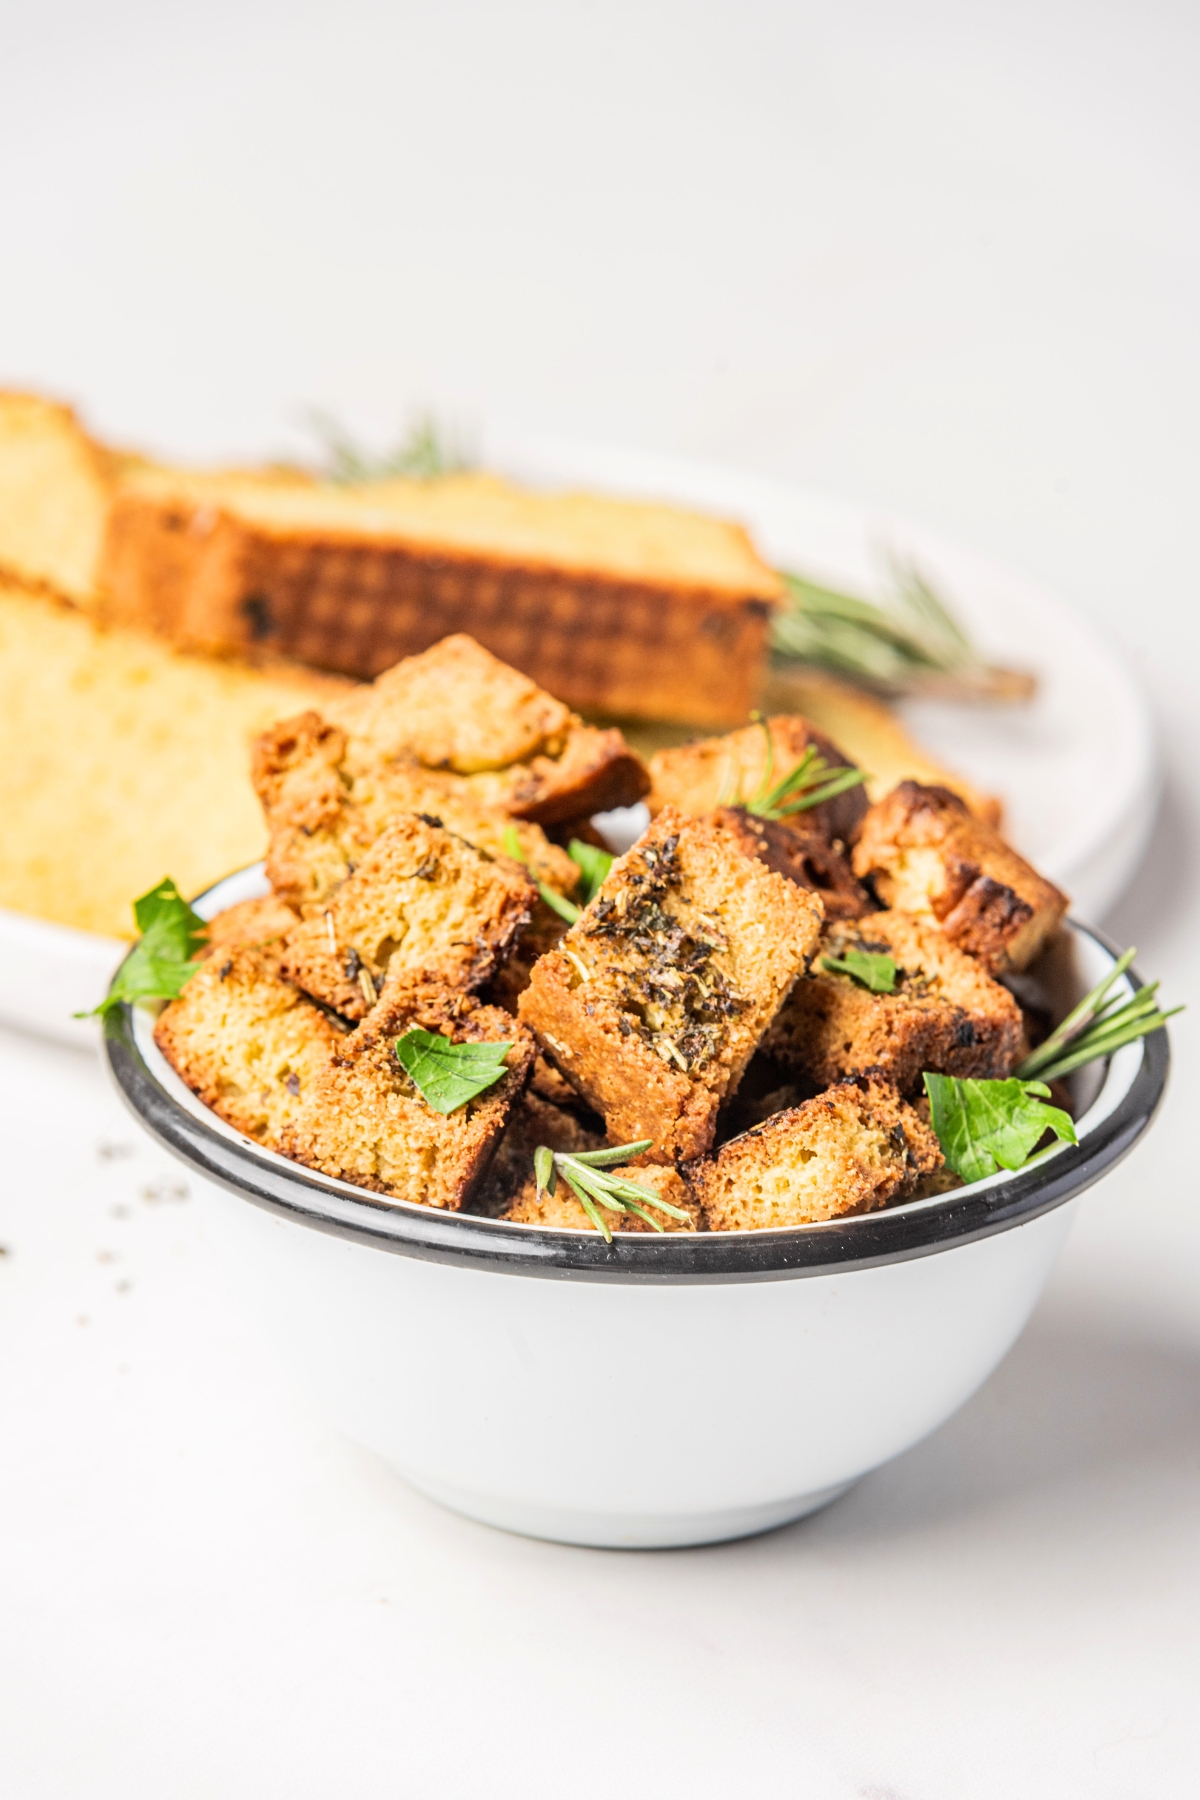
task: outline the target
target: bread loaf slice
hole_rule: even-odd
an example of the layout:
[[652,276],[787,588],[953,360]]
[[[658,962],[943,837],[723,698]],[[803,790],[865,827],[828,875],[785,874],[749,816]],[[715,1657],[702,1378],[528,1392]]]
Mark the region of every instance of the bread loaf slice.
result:
[[109,514],[99,572],[116,620],[161,631],[180,644],[216,652],[273,650],[316,666],[368,678],[451,633],[466,632],[579,711],[722,725],[745,718],[763,672],[769,611],[781,588],[738,526],[668,506],[576,494],[535,492],[480,474],[381,482],[349,488],[274,484],[145,469],[123,483]]

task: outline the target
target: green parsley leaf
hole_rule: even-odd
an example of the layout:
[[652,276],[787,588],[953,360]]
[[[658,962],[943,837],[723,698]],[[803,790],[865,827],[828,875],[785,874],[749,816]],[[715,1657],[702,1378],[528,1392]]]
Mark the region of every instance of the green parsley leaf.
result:
[[182,898],[173,879],[166,877],[154,888],[133,903],[134,917],[141,935],[111,983],[107,996],[93,1012],[75,1017],[104,1016],[123,1002],[174,998],[200,966],[194,955],[207,936],[207,925]]
[[584,906],[588,905],[599,890],[607,876],[615,859],[613,854],[602,848],[588,844],[573,838],[568,845],[568,854],[582,871],[581,899]]
[[444,1036],[418,1027],[409,1030],[395,1044],[397,1057],[431,1108],[444,1115],[450,1114],[495,1084],[506,1072],[504,1059],[512,1043],[456,1043]]
[[831,973],[846,975],[870,991],[877,993],[894,993],[898,966],[887,954],[852,950],[847,951],[842,958],[822,957],[820,967]]
[[[543,901],[557,914],[571,925],[580,917],[581,908],[535,877],[535,884]],[[522,849],[515,827],[507,826],[503,837],[506,853],[514,860],[529,868],[528,859]]]
[[1043,1104],[1051,1091],[1042,1081],[963,1079],[925,1072],[923,1080],[930,1101],[932,1124],[949,1167],[967,1183],[982,1180],[1001,1169],[1019,1170],[1048,1130],[1062,1142],[1077,1143],[1073,1121],[1064,1110]]

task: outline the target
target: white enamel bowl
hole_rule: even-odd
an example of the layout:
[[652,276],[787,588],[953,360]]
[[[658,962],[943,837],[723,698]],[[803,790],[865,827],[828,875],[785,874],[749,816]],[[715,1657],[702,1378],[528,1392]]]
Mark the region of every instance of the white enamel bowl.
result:
[[[777,1232],[616,1236],[539,1229],[394,1203],[303,1169],[238,1137],[198,1103],[156,1052],[149,1013],[122,1007],[106,1023],[106,1055],[121,1093],[141,1122],[199,1176],[210,1234],[225,1247],[316,1398],[339,1428],[380,1454],[415,1487],[471,1517],[533,1536],[610,1547],[687,1545],[747,1535],[804,1516],[939,1426],[981,1385],[1023,1329],[1067,1232],[1078,1197],[1134,1145],[1162,1098],[1169,1056],[1165,1030],[1113,1057],[1078,1125],[1079,1146],[1061,1148],[1020,1173],[862,1217]],[[1111,967],[1114,952],[1094,934],[1073,926],[1081,992]],[[199,910],[210,913],[255,889],[259,876],[250,870],[213,890]]]

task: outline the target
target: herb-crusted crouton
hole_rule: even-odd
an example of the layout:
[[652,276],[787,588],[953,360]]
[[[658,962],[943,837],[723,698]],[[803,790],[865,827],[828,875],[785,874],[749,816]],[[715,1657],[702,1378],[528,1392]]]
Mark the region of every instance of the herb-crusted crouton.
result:
[[586,1102],[604,1117],[611,1143],[651,1139],[656,1160],[688,1160],[703,1154],[712,1141],[719,1102],[732,1089],[815,946],[823,914],[820,899],[743,855],[732,835],[712,820],[690,819],[667,808],[631,850],[614,864],[596,897],[556,948],[537,961],[518,1011]]
[[298,915],[275,896],[270,895],[238,903],[224,910],[209,922],[207,939],[200,952],[202,957],[233,948],[256,948],[277,955],[283,940],[299,922]]
[[992,974],[1024,970],[1057,929],[1068,907],[1067,897],[1030,867],[987,823],[972,814],[962,800],[948,790],[905,780],[866,813],[853,854],[854,871],[860,879],[870,879],[885,906],[930,917],[951,942],[979,957]]
[[773,820],[760,818],[739,807],[720,808],[713,816],[736,836],[741,849],[778,873],[821,896],[826,920],[859,918],[873,910],[871,900],[853,874],[846,854],[817,830],[805,828],[803,813],[794,820]]
[[[653,817],[667,804],[696,817],[726,805],[743,806],[794,770],[810,749],[824,759],[830,774],[853,765],[834,743],[799,715],[775,715],[763,724],[753,724],[728,734],[661,751],[650,759],[651,787],[647,803]],[[808,829],[832,841],[847,841],[868,807],[861,785],[792,817],[803,820]]]
[[425,817],[403,814],[381,834],[355,871],[332,895],[326,908],[296,925],[283,947],[282,972],[309,993],[347,1018],[364,1019],[387,979],[421,977],[448,988],[474,989],[485,983],[528,921],[539,896],[523,867],[507,858],[493,859]]
[[649,776],[618,730],[589,727],[526,676],[498,660],[468,635],[457,634],[395,665],[369,686],[334,704],[331,716],[348,731],[348,765],[354,774],[374,773],[399,760],[467,777],[476,799],[516,817],[548,824],[635,802],[648,790]]
[[[858,922],[843,921],[827,926],[809,972],[797,982],[766,1040],[765,1049],[786,1066],[801,1070],[820,1086],[872,1069],[879,1069],[904,1092],[918,1083],[923,1070],[982,1079],[1006,1078],[1024,1051],[1021,1011],[1010,993],[975,960],[947,941],[930,920],[894,911],[873,914]],[[848,972],[828,970],[825,959],[844,961],[848,955],[882,955],[895,963],[894,991],[872,991]]]
[[578,884],[579,870],[564,850],[549,842],[537,824],[511,819],[507,813],[480,800],[462,776],[403,762],[356,776],[349,767],[347,734],[314,711],[281,722],[260,737],[255,749],[253,780],[263,804],[270,835],[266,872],[276,894],[298,911],[323,904],[359,865],[384,829],[401,813],[431,816],[483,852],[498,857],[506,855],[507,833],[515,832],[522,854],[535,877],[569,898]]
[[[314,1169],[393,1198],[458,1211],[469,1198],[495,1149],[512,1103],[520,1093],[536,1049],[530,1034],[509,1016],[469,997],[398,985],[351,1034],[340,1041],[280,1144],[284,1154]],[[431,1107],[396,1056],[396,1041],[415,1026],[449,1038],[456,1043],[510,1043],[502,1079],[446,1116]]]
[[[671,1165],[618,1167],[608,1172],[645,1188],[688,1215],[683,1221],[649,1206],[643,1208],[668,1232],[704,1230],[704,1214],[685,1177]],[[502,1217],[511,1222],[595,1232],[594,1224],[564,1179],[559,1178],[553,1196],[544,1190],[539,1196],[534,1178],[529,1175]],[[635,1213],[603,1209],[597,1201],[597,1207],[611,1231],[652,1233],[655,1227]]]
[[911,1189],[918,1178],[942,1166],[942,1154],[935,1136],[892,1086],[877,1078],[840,1083],[794,1109],[776,1114],[691,1171],[691,1181],[712,1230],[749,1230],[791,1227],[876,1209]]
[[282,1133],[298,1114],[323,1068],[344,1037],[324,1013],[277,973],[274,956],[251,948],[228,948],[212,953],[158,1018],[154,1035],[158,1046],[188,1087],[232,1126],[271,1149],[279,1149]]

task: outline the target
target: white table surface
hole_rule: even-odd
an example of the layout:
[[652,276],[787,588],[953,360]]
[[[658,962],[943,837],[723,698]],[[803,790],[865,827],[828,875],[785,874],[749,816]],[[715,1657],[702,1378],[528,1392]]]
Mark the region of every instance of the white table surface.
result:
[[1196,10],[1162,5],[731,4],[271,6],[5,6],[0,82],[0,378],[72,394],[107,433],[183,455],[259,454],[291,440],[301,406],[322,403],[381,440],[410,407],[432,402],[473,424],[643,444],[788,475],[917,519],[1059,587],[1121,643],[1158,709],[1168,796],[1144,875],[1107,923],[1192,1011],[1177,1024],[1174,1094],[1147,1146],[1092,1194],[1029,1332],[983,1391],[942,1431],[812,1521],[739,1546],[660,1554],[587,1552],[510,1538],[443,1513],[325,1428],[237,1307],[184,1178],[124,1117],[92,1059],[11,1034],[0,1039],[0,1791],[7,1800],[297,1800],[630,1794],[898,1800],[1161,1800],[1200,1792],[1200,1218],[1193,1102],[1200,966],[1195,930],[1200,766],[1196,500],[1199,484]]

